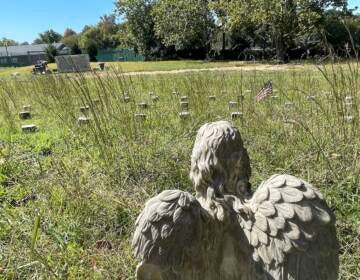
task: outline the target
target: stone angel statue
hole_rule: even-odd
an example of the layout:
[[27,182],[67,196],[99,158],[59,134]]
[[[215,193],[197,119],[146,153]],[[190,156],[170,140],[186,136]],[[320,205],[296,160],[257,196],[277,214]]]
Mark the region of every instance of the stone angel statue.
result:
[[260,184],[256,191],[252,194],[249,181],[251,174],[250,161],[238,130],[225,120],[203,125],[197,135],[191,158],[191,167],[190,176],[195,188],[196,196],[179,190],[168,190],[149,200],[137,220],[132,244],[136,257],[140,262],[137,268],[137,280],[240,280],[271,279],[290,280],[328,280],[337,279],[339,263],[338,254],[338,244],[335,228],[335,218],[320,192],[307,182],[289,175],[275,175]]

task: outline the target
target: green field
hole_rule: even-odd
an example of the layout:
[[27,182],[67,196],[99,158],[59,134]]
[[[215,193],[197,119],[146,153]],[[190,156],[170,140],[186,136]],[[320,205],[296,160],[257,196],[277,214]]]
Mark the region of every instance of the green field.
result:
[[[225,119],[230,120],[229,101],[240,101],[237,110],[243,112],[243,118],[232,121],[240,130],[252,162],[253,176],[251,181],[254,188],[274,173],[288,173],[303,178],[320,188],[337,217],[337,231],[341,244],[341,279],[356,279],[360,273],[360,191],[359,187],[360,159],[359,115],[360,93],[360,69],[357,64],[334,66],[330,65],[317,71],[273,71],[215,72],[123,77],[119,70],[113,69],[107,74],[101,75],[42,76],[31,79],[27,76],[0,81],[0,279],[134,279],[135,261],[132,255],[130,242],[135,220],[147,199],[165,189],[175,188],[194,192],[188,177],[191,150],[197,130],[205,122]],[[121,64],[124,71],[168,70],[213,65],[194,62],[151,62],[138,64]],[[255,103],[254,96],[269,78],[273,81],[276,98],[270,98],[261,103]],[[179,118],[179,97],[188,95],[191,117],[184,120]],[[80,115],[79,106],[90,105],[91,123],[79,127],[77,120]],[[18,113],[25,104],[32,104],[33,119],[25,121],[19,120]],[[21,125],[32,123],[39,127],[36,133],[21,133]],[[146,121],[135,120],[134,113],[146,113]],[[149,109],[140,109],[137,105],[141,100],[149,103]],[[99,240],[109,241],[111,248],[100,248]],[[159,102],[153,102],[149,91],[159,96]],[[352,105],[345,105],[345,97],[351,98]],[[130,102],[124,102],[124,94],[130,96]],[[210,94],[216,96],[216,101],[209,101]],[[353,117],[352,121],[346,119],[347,114]]]
[[[235,61],[223,62],[212,62],[197,60],[186,60],[182,61],[158,61],[140,62],[109,62],[105,64],[109,68],[115,68],[119,71],[126,72],[132,72],[155,71],[166,71],[184,69],[198,69],[205,68],[228,67],[240,67],[246,65],[245,63]],[[32,66],[25,67],[0,67],[0,77],[4,77],[9,76],[13,73],[17,72],[23,75],[25,74],[27,75],[31,73]],[[49,69],[56,69],[56,64],[49,64]],[[97,67],[97,63],[90,63],[93,68]]]

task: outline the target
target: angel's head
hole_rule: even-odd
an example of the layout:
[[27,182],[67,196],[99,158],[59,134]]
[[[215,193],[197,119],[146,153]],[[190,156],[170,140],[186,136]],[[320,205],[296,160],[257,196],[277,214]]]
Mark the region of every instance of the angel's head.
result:
[[207,197],[210,191],[217,197],[221,198],[225,195],[234,195],[246,198],[250,195],[250,186],[249,181],[251,173],[250,161],[246,150],[244,147],[239,131],[227,121],[217,121],[219,122],[208,123],[204,125],[199,129],[194,146],[191,158],[191,166],[190,177],[195,187],[197,194],[203,197]]

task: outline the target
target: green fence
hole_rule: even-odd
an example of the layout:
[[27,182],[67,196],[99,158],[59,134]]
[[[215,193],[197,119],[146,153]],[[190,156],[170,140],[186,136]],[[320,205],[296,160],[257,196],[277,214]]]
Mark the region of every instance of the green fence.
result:
[[100,50],[98,51],[97,60],[100,61],[106,62],[117,61],[144,61],[145,57],[136,53],[134,50],[130,49],[108,49],[104,50]]

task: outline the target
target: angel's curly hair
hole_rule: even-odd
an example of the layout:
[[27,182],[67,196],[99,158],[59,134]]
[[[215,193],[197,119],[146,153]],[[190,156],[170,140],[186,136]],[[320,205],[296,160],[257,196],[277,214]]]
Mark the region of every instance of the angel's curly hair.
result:
[[251,174],[251,170],[249,157],[247,151],[244,147],[240,132],[227,121],[217,121],[219,122],[207,123],[200,128],[197,135],[191,157],[191,165],[190,178],[194,185],[198,196],[206,197],[208,188],[213,188],[216,197],[223,197],[225,194],[241,196],[245,198],[250,195],[250,186],[249,181]]

